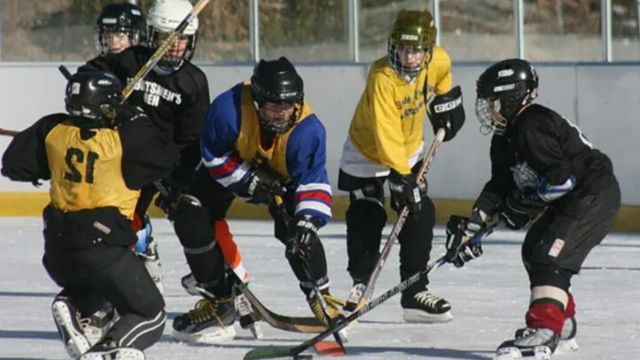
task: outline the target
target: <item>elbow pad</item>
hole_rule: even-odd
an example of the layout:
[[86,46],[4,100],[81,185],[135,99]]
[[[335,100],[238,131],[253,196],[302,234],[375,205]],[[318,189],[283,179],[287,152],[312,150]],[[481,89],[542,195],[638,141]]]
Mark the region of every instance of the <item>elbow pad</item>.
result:
[[538,188],[538,196],[544,201],[548,203],[553,201],[565,195],[571,191],[575,186],[576,182],[576,178],[572,175],[562,184],[556,185],[550,184],[546,178],[543,178]]

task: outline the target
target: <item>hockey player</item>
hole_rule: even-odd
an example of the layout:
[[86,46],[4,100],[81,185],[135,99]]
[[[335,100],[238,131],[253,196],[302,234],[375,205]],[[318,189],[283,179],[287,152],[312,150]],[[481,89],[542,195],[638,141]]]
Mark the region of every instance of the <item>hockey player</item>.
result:
[[[476,115],[485,129],[493,129],[490,154],[492,166],[492,175],[477,200],[470,216],[467,220],[449,224],[450,231],[460,239],[468,238],[482,230],[489,219],[497,217],[510,229],[521,229],[537,217],[527,232],[522,248],[522,260],[529,276],[531,294],[529,308],[525,316],[526,328],[516,331],[514,339],[502,343],[497,350],[497,359],[510,359],[536,355],[536,359],[547,359],[561,340],[571,340],[576,334],[575,305],[570,289],[572,276],[578,273],[587,255],[606,235],[610,229],[620,205],[620,190],[609,158],[592,145],[576,126],[549,108],[533,103],[537,95],[538,77],[533,67],[525,60],[509,59],[498,62],[484,71],[477,81]],[[482,254],[481,245],[453,248],[451,260],[458,266]]]
[[[140,109],[121,106],[121,82],[108,72],[86,72],[73,75],[67,84],[65,101],[68,114],[59,113],[46,116],[15,137],[3,155],[2,174],[16,181],[28,181],[37,184],[40,179],[51,179],[50,202],[43,212],[45,247],[43,263],[51,278],[63,289],[52,302],[52,314],[65,347],[72,359],[145,359],[142,351],[161,338],[166,318],[163,299],[144,267],[129,248],[137,241],[130,224],[141,186],[164,175],[178,162],[178,151],[155,131],[150,120]],[[105,300],[114,306],[120,317],[97,343],[85,335],[81,323],[101,308]]]
[[[451,61],[446,51],[435,44],[436,29],[430,12],[401,10],[392,27],[388,41],[388,54],[374,62],[369,72],[367,84],[355,111],[343,150],[340,167],[338,188],[350,193],[350,204],[346,214],[347,232],[348,270],[353,280],[353,287],[349,295],[345,309],[353,311],[365,290],[366,284],[374,268],[381,241],[381,234],[387,219],[384,206],[384,183],[388,179],[393,209],[399,212],[406,205],[411,212],[399,235],[400,248],[400,276],[403,281],[426,267],[432,243],[435,210],[425,188],[418,188],[415,172],[420,168],[420,160],[425,152],[423,126],[429,100],[434,97],[434,102],[461,101],[459,86],[451,91]],[[401,299],[404,320],[410,322],[443,322],[451,320],[450,305],[446,300],[432,293],[426,288],[428,279],[403,291]],[[461,105],[454,110],[436,114],[432,110],[429,117],[435,130],[444,127],[446,131],[445,141],[450,140],[462,125],[465,116]]]
[[106,5],[102,10],[96,21],[95,36],[96,48],[101,56],[107,56],[111,54],[117,54],[130,47],[142,44],[146,41],[146,21],[141,9],[136,5],[129,3],[116,3]]
[[[234,321],[232,284],[235,280],[225,275],[220,247],[212,240],[212,228],[206,226],[210,217],[223,217],[236,196],[257,204],[266,204],[275,222],[274,234],[286,247],[287,258],[314,313],[321,321],[328,322],[319,304],[319,295],[328,303],[329,316],[336,319],[341,315],[334,298],[330,295],[325,254],[317,232],[331,217],[332,196],[325,165],[325,129],[310,107],[304,100],[303,81],[292,64],[285,57],[269,61],[261,60],[256,66],[250,82],[240,83],[218,96],[209,107],[201,136],[201,148],[204,166],[200,175],[208,175],[216,181],[207,186],[206,178],[202,178],[200,196],[180,196],[174,216],[177,234],[184,232],[191,243],[184,244],[187,258],[205,264],[209,272],[204,278],[194,274],[204,295],[192,311],[176,316],[173,322],[174,336],[184,340],[230,340],[235,334],[232,325]],[[178,218],[190,219],[182,230],[178,228]],[[284,203],[280,205],[276,199],[284,198]]]

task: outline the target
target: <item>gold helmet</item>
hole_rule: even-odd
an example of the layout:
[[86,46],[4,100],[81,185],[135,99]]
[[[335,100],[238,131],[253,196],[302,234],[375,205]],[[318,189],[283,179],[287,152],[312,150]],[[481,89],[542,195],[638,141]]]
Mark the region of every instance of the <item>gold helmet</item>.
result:
[[[426,11],[406,10],[401,10],[398,14],[392,27],[388,40],[388,52],[389,62],[399,75],[413,77],[420,73],[430,60],[433,48],[435,43],[437,32],[433,18],[430,12]],[[412,46],[425,52],[424,61],[417,66],[409,67],[405,66],[401,61],[398,51],[400,46]]]

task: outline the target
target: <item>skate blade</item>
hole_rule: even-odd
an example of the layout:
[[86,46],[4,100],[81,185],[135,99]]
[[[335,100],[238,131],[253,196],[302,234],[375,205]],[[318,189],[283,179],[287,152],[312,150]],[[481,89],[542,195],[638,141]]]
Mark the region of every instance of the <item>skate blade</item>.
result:
[[545,360],[550,360],[552,352],[548,346],[537,346],[530,350],[525,350],[525,352],[521,352],[520,348],[514,347],[507,347],[501,348],[497,350],[493,360],[513,360],[522,359]]
[[555,351],[554,350],[554,354],[569,354],[578,351],[579,347],[574,337],[573,339],[564,340],[560,340],[558,345]]
[[197,333],[187,333],[176,331],[172,331],[172,337],[177,340],[189,343],[202,344],[212,344],[210,345],[224,344],[229,342],[235,338],[236,332],[233,326],[228,326],[207,332],[209,328]]
[[426,312],[421,310],[411,309],[403,309],[403,318],[405,322],[410,323],[443,323],[451,321],[453,317],[450,311],[440,314],[430,314]]
[[520,351],[517,347],[506,347],[496,350],[496,354],[494,355],[493,360],[513,360],[522,359],[523,357]]
[[248,327],[252,334],[254,338],[259,340],[264,338],[264,335],[260,326],[257,322],[254,322],[254,323],[248,326]]
[[342,356],[346,355],[341,346],[337,342],[333,341],[321,341],[313,345],[315,351],[320,355],[327,356]]

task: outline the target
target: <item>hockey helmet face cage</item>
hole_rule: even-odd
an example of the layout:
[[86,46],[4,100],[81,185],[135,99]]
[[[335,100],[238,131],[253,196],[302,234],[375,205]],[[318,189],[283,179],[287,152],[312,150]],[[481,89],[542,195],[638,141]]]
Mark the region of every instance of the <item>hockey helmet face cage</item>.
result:
[[127,3],[105,5],[97,19],[96,28],[96,47],[100,54],[104,56],[113,53],[118,53],[130,46],[134,46],[146,42],[146,22],[142,12],[138,6]]
[[304,97],[303,86],[303,81],[289,60],[283,56],[278,59],[270,61],[261,60],[255,67],[251,82],[251,91],[258,113],[260,125],[263,130],[277,134],[285,133],[291,129],[302,113]]
[[70,79],[66,87],[65,103],[67,111],[71,117],[79,119],[90,127],[113,127],[117,113],[116,109],[118,108],[123,99],[122,94],[122,87],[121,83],[117,77],[109,72],[101,71],[75,73]]
[[400,76],[411,79],[415,78],[428,64],[431,59],[432,53],[436,38],[437,32],[432,15],[427,11],[418,11],[402,10],[398,14],[392,27],[388,41],[388,55],[389,63]]
[[[155,50],[160,47],[162,43],[178,26],[187,15],[192,11],[193,7],[191,3],[187,0],[156,0],[148,12],[149,34],[149,46]],[[196,16],[186,27],[157,65],[161,69],[170,72],[177,71],[183,65],[184,61],[188,61],[192,59],[195,51],[197,39],[197,32],[199,24]]]
[[536,71],[527,61],[519,59],[509,59],[498,62],[487,69],[482,73],[477,82],[477,95],[475,107],[476,114],[481,124],[481,132],[488,133],[492,131],[498,134],[504,134],[509,123],[514,120],[522,109],[532,103],[537,96],[538,78]]

